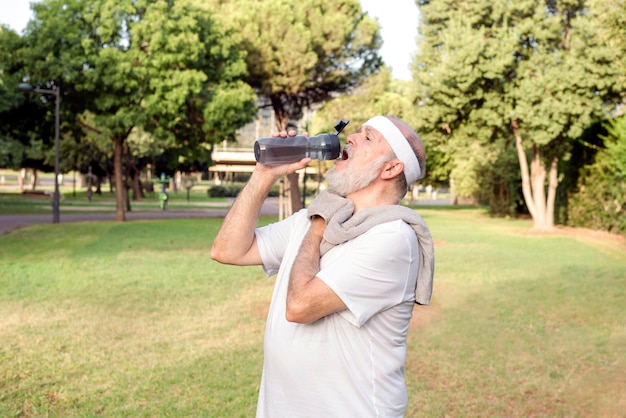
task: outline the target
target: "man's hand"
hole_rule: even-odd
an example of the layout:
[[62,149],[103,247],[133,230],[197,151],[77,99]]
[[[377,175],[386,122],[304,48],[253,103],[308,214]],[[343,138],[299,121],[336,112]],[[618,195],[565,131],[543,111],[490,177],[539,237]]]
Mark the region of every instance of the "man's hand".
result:
[[[254,171],[266,176],[275,178],[273,179],[272,184],[278,179],[283,176],[304,168],[311,162],[312,158],[304,158],[298,162],[275,165],[268,165],[257,163]],[[293,130],[288,131],[274,132],[270,136],[286,138],[296,136],[297,132]],[[301,135],[308,136],[308,132],[303,132]]]

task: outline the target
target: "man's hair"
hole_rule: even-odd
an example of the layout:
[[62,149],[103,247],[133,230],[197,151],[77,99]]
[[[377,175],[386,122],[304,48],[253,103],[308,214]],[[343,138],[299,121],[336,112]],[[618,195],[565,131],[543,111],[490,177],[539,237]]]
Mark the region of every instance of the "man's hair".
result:
[[[398,128],[407,140],[417,159],[422,177],[425,173],[426,168],[425,161],[425,148],[421,139],[415,131],[404,122],[397,118],[392,116],[387,116],[390,121]],[[397,176],[396,187],[395,186],[397,200],[402,201],[408,190],[408,186],[405,175]]]

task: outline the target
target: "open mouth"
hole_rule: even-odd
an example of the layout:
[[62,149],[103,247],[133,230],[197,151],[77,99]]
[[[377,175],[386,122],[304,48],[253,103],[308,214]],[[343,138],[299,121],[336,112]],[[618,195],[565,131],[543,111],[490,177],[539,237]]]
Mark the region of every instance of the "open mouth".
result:
[[341,156],[341,160],[347,160],[349,157],[349,145],[347,145],[343,148]]

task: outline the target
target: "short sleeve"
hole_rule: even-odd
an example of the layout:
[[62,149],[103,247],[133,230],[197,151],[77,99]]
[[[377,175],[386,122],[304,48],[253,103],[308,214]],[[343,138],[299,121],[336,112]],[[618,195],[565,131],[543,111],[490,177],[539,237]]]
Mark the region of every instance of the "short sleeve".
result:
[[349,309],[341,313],[345,319],[357,326],[361,326],[377,313],[409,300],[415,300],[415,286],[419,262],[419,248],[415,232],[405,223],[400,220],[379,225],[353,240],[332,249],[321,259],[321,269],[317,276],[327,284],[342,300]]
[[255,229],[255,234],[259,251],[262,260],[264,272],[269,276],[277,273],[293,234],[296,226],[302,223],[304,217],[306,219],[306,210],[304,209],[282,221]]

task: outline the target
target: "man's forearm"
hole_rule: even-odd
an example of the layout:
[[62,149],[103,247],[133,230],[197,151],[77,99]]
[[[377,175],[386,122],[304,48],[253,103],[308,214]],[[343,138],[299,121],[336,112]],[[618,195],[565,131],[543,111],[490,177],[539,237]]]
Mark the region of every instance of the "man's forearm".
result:
[[[261,207],[275,181],[282,176],[296,171],[305,167],[312,159],[304,158],[298,162],[271,166],[257,163],[253,172],[248,182],[235,201],[224,221],[214,241],[211,251],[211,257],[215,260],[222,263],[240,265],[248,265],[261,264],[262,262],[255,240],[254,232]],[[294,136],[296,131],[290,131],[289,135]],[[286,137],[287,133],[283,132],[279,136]]]
[[262,205],[276,179],[271,176],[265,176],[255,171],[246,185],[236,199],[224,220],[211,249],[211,257],[221,263],[242,265],[255,264],[260,264],[256,252],[252,251],[254,242],[254,231]]
[[[288,289],[287,303],[302,303],[301,299],[306,297],[306,286],[310,281],[314,279],[319,270],[320,262],[320,245],[325,225],[323,224],[324,220],[320,217],[312,220],[311,226],[304,238],[301,244],[298,254],[295,259],[292,267]],[[320,227],[319,221],[322,223]]]
[[304,238],[291,270],[290,279],[288,287],[286,306],[286,319],[291,322],[306,323],[312,322],[329,314],[340,311],[346,308],[344,302],[321,280],[315,276],[319,273],[320,265],[320,244],[325,228],[325,222],[322,217],[312,219],[311,227]]

